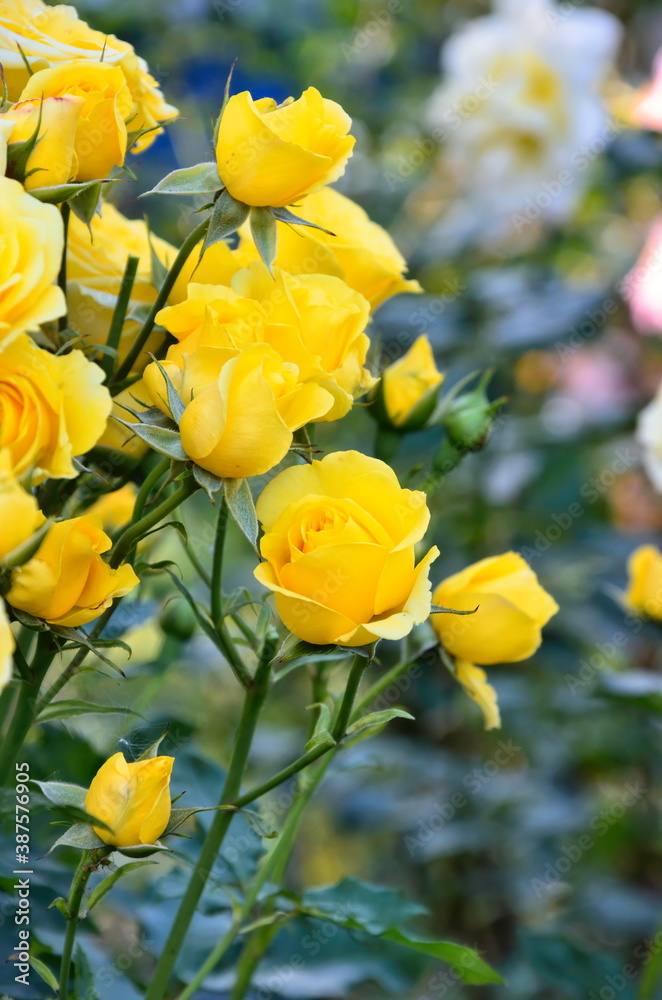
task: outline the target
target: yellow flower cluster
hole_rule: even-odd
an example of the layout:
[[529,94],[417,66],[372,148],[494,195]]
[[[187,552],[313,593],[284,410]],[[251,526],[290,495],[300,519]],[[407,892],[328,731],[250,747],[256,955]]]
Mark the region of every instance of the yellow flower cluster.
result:
[[[210,223],[192,234],[180,252],[101,198],[99,181],[116,176],[128,152],[147,147],[163,122],[175,115],[132,46],[89,28],[70,6],[48,6],[39,0],[0,0],[0,54],[9,96],[0,115],[0,508],[7,529],[0,545],[5,597],[11,609],[62,629],[86,625],[139,582],[133,567],[113,552],[112,534],[133,522],[137,488],[131,482],[99,498],[45,506],[47,523],[36,499],[53,494],[52,480],[77,478],[90,449],[110,447],[137,461],[151,444],[183,462],[191,481],[241,479],[268,473],[287,457],[298,431],[313,423],[339,420],[365,394],[382,429],[401,434],[421,429],[431,417],[443,379],[425,335],[376,379],[368,367],[371,315],[390,295],[422,291],[390,237],[359,206],[330,186],[343,174],[355,143],[346,111],[313,88],[282,104],[240,92],[227,100],[215,130],[215,161],[191,169],[211,181]],[[403,637],[431,614],[430,567],[439,550],[417,551],[431,520],[425,492],[402,488],[389,465],[352,449],[283,470],[266,486],[257,504],[263,560],[254,574],[271,593],[282,620],[291,633],[311,643],[360,646]],[[433,599],[444,608],[432,620],[452,670],[493,727],[499,723],[496,696],[481,667],[531,656],[556,605],[521,558],[511,553],[478,563],[439,584]],[[118,753],[103,766],[88,793],[87,809],[103,823],[96,832],[107,843],[127,846],[155,841],[168,823],[171,757],[129,764]],[[0,685],[9,678],[13,639],[4,606],[0,606]],[[63,205],[85,191],[94,203],[87,215],[79,203]],[[221,215],[230,206],[233,226]],[[221,237],[237,232],[233,246]]]

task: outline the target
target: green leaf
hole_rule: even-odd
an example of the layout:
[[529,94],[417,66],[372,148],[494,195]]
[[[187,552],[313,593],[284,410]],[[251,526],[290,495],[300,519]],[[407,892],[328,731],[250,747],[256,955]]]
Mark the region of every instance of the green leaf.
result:
[[85,188],[81,192],[70,199],[70,206],[75,215],[85,224],[89,226],[95,214],[100,214],[100,206],[102,185],[98,181],[93,184]]
[[28,613],[16,608],[12,607],[11,610],[14,617],[22,624],[31,629],[38,631],[43,631],[48,629],[48,627],[44,621],[33,616]]
[[347,738],[354,737],[361,733],[368,735],[368,731],[374,732],[381,729],[392,720],[396,718],[402,718],[414,721],[414,717],[408,712],[399,708],[393,708],[385,710],[371,713],[358,720],[349,727],[346,734]]
[[331,747],[337,744],[330,731],[332,727],[332,718],[330,709],[325,703],[319,702],[307,707],[310,709],[319,709],[319,713],[317,717],[315,727],[312,736],[305,745],[305,750],[308,751],[322,747]]
[[157,183],[153,189],[144,193],[141,197],[151,194],[186,195],[205,195],[214,193],[222,187],[216,164],[212,162],[203,162],[190,167],[180,169],[173,171]]
[[124,672],[99,650],[101,649],[96,645],[96,640],[92,640],[82,629],[62,626],[50,625],[50,632],[75,644],[86,648],[95,655],[103,662],[124,677]]
[[67,829],[50,848],[49,855],[57,846],[67,846],[76,848],[82,850],[93,850],[101,848],[106,848],[107,846],[96,834],[90,825],[85,823],[77,823]]
[[79,183],[70,183],[59,185],[54,185],[31,189],[29,193],[43,203],[58,204],[69,201],[92,188],[104,183],[106,181],[91,181]]
[[215,503],[214,494],[218,492],[223,486],[223,480],[204,469],[196,464],[193,464],[192,469],[193,477],[200,487],[204,489],[212,503]]
[[279,221],[292,225],[300,225],[317,229],[331,236],[335,236],[335,233],[319,225],[298,216],[293,213],[288,209],[284,207],[271,208],[272,215]]
[[413,918],[428,913],[426,908],[406,898],[400,890],[376,885],[357,879],[349,877],[332,886],[310,889],[303,896],[304,907],[313,909],[316,913],[341,925],[360,929],[374,936],[379,936]]
[[252,546],[256,549],[259,527],[255,507],[247,479],[224,479],[224,486],[225,498],[231,515]]
[[57,979],[53,972],[40,960],[31,955],[29,959],[29,964],[46,984],[57,994],[59,989]]
[[128,857],[140,859],[148,857],[160,852],[170,852],[169,848],[157,842],[154,844],[141,844],[124,847],[115,847],[114,850]]
[[168,457],[184,461],[188,458],[182,446],[180,435],[174,430],[142,423],[131,423],[116,416],[114,419],[121,423],[158,452]]
[[81,809],[85,809],[85,799],[88,790],[84,787],[69,783],[54,781],[40,781],[35,779],[33,783],[37,785],[46,798],[55,805],[62,806],[74,806]]
[[248,206],[232,197],[226,188],[216,201],[212,210],[209,226],[200,255],[200,260],[208,248],[218,242],[237,231],[247,218],[250,210]]
[[120,878],[132,871],[150,865],[156,864],[156,862],[140,860],[122,866],[113,872],[97,885],[90,895],[86,905],[86,911],[89,913],[104,897],[113,887]]
[[479,607],[478,605],[475,609],[459,610],[448,608],[434,604],[432,604],[431,607],[430,614],[445,613],[459,615],[472,615],[476,613]]
[[15,568],[22,565],[30,559],[36,553],[52,524],[52,520],[47,519],[33,535],[6,555],[2,561],[3,567],[10,568]]
[[429,941],[421,939],[407,932],[394,928],[379,936],[385,939],[412,950],[440,960],[451,966],[455,974],[465,982],[471,985],[481,985],[490,983],[501,984],[505,983],[504,979],[481,958],[476,951],[466,946],[446,941]]
[[125,714],[145,718],[137,712],[127,707],[119,706],[106,706],[84,701],[72,699],[63,699],[51,703],[43,708],[37,719],[38,722],[50,722],[71,717],[89,714]]
[[250,226],[252,236],[261,258],[271,273],[271,267],[276,254],[277,242],[277,231],[276,220],[270,208],[254,207],[250,213]]
[[98,994],[95,989],[94,982],[94,976],[86,955],[81,945],[77,943],[74,955],[74,984],[76,997],[80,1000],[99,1000]]
[[58,897],[49,904],[48,909],[55,907],[67,920],[70,918],[70,913],[67,902],[63,897]]

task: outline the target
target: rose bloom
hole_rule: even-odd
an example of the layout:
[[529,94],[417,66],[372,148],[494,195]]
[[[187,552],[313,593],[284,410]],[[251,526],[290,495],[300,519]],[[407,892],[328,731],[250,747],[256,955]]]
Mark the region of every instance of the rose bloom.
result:
[[662,383],[655,397],[639,414],[637,425],[636,438],[642,449],[642,459],[645,470],[653,485],[658,492],[662,492]]
[[[218,477],[243,478],[265,473],[284,458],[292,443],[293,431],[325,415],[335,402],[332,394],[316,382],[300,383],[296,365],[284,362],[277,352],[265,344],[254,344],[239,351],[225,348],[204,347],[166,359],[162,366],[186,407],[179,424],[182,445],[189,458]],[[154,362],[145,369],[144,382],[153,403],[168,414],[167,391],[162,372]]]
[[323,460],[285,469],[268,484],[257,502],[257,514],[265,530],[260,546],[265,561],[255,569],[256,580],[274,592],[277,610],[287,628],[301,639],[317,644],[366,645],[380,638],[401,639],[428,616],[430,609],[429,566],[439,553],[433,546],[416,566],[415,547],[425,534],[430,516],[424,493],[401,488],[394,472],[385,463],[353,451],[328,454]]
[[479,704],[485,716],[486,728],[497,728],[500,724],[496,695],[480,666],[506,662],[517,662],[532,656],[542,642],[541,629],[558,610],[555,600],[542,588],[534,572],[517,552],[510,552],[484,559],[441,582],[433,592],[434,604],[454,610],[476,612],[469,615],[433,614],[431,621],[442,645],[456,659],[455,668],[457,678],[471,698]]
[[452,212],[458,221],[460,211],[477,239],[520,233],[537,219],[564,220],[573,213],[590,177],[589,165],[616,135],[600,90],[615,60],[623,29],[612,13],[592,7],[573,9],[571,18],[555,0],[494,0],[492,14],[470,20],[446,42],[441,57],[443,80],[430,102],[429,120],[435,135],[444,143],[442,167],[465,196],[469,206],[456,202]]
[[104,63],[95,63],[85,60],[60,65],[34,73],[25,86],[19,100],[23,101],[74,96],[82,100],[74,138],[75,166],[71,179],[80,182],[108,177],[113,167],[123,165],[127,147],[127,128],[125,122],[130,116],[133,102],[124,75],[119,67]]
[[289,99],[279,106],[273,99],[265,98],[254,101],[248,91],[232,96],[223,111],[215,150],[219,176],[232,196],[243,203],[254,206],[284,206],[342,176],[356,140],[348,132],[352,121],[339,105],[325,98],[311,86],[297,100]]
[[367,391],[375,383],[364,365],[370,341],[365,331],[369,317],[369,303],[339,279],[328,275],[308,275],[294,276],[275,268],[273,278],[264,264],[255,262],[232,278],[231,287],[190,283],[186,301],[159,311],[156,319],[181,343],[172,349],[173,356],[180,351],[191,351],[200,346],[214,346],[241,349],[248,344],[264,342],[278,352],[283,360],[297,366],[300,381],[316,381],[334,395],[334,407],[323,416],[325,420],[338,419],[349,411],[355,398]]
[[[103,32],[92,29],[78,15],[74,7],[66,5],[48,6],[40,0],[0,0],[0,62],[3,66],[10,100],[16,101],[31,77],[18,46],[18,41],[33,73],[54,66],[84,60],[96,65],[101,63],[119,67],[123,73],[132,98],[132,105],[129,115],[131,131],[155,128],[159,122],[173,118],[178,110],[166,103],[144,60],[137,57],[131,45]],[[138,152],[150,145],[161,129],[156,129],[143,137],[132,149]]]
[[103,384],[104,372],[77,350],[61,355],[54,355],[38,347],[27,337],[20,337],[9,345],[0,356],[0,447],[8,450],[14,474],[19,477],[30,474],[35,485],[47,478],[73,478],[79,474],[72,460],[92,448],[103,432],[111,409],[111,395]]
[[27,158],[23,182],[26,189],[31,190],[43,187],[64,184],[74,179],[77,171],[77,159],[75,151],[75,138],[83,102],[81,98],[71,95],[59,97],[47,97],[21,101],[2,114],[2,120],[13,122],[11,142],[22,142],[30,139],[39,125],[38,140]]
[[[158,293],[152,281],[151,254],[147,227],[144,220],[128,220],[111,203],[103,201],[101,215],[95,215],[89,227],[73,215],[70,219],[67,248],[67,285],[70,325],[86,337],[86,343],[105,345],[128,255],[138,256],[139,264],[132,290],[127,314],[141,305],[151,305]],[[140,322],[128,318],[124,324],[119,345],[120,361],[124,358],[140,327]],[[177,251],[164,240],[152,235],[151,239],[153,250],[166,268],[171,264]],[[153,351],[161,342],[164,332],[156,330],[147,341],[144,352],[137,360],[134,370],[140,370],[149,359],[148,352]]]
[[111,828],[93,826],[95,833],[108,845],[120,848],[155,843],[167,827],[171,811],[171,802],[169,786],[174,757],[162,756],[128,763],[122,753],[116,753],[103,764],[93,779],[85,799],[85,808],[87,812]]
[[3,241],[3,251],[0,257],[0,351],[19,335],[27,331],[37,330],[40,324],[55,320],[67,311],[63,291],[56,285],[64,243],[62,219],[56,206],[42,203],[27,194],[18,182],[0,176],[0,229]]
[[410,424],[414,430],[420,428],[431,415],[444,376],[437,370],[430,342],[426,336],[422,334],[403,356],[386,368],[382,374],[380,390],[381,404],[387,421],[397,428],[405,430]]
[[45,518],[39,509],[36,498],[22,487],[12,475],[10,453],[6,450],[0,450],[0,522],[2,529],[0,536],[0,561],[30,538],[44,522]]
[[111,539],[102,531],[100,517],[85,514],[77,518],[57,522],[51,526],[34,557],[13,572],[11,589],[6,597],[9,604],[39,618],[60,626],[77,627],[96,619],[115,599],[129,592],[140,582],[133,569],[127,562],[114,570],[101,556],[112,547]]
[[625,597],[627,607],[639,614],[657,621],[662,621],[662,554],[658,548],[652,545],[644,545],[635,550],[630,557],[628,564],[629,585]]

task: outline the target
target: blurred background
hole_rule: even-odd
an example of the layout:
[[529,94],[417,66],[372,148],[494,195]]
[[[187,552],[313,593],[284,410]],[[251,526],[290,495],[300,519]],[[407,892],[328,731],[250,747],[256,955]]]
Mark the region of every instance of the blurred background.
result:
[[[454,54],[440,71],[440,50],[489,9],[484,3],[429,0],[80,0],[78,10],[91,24],[132,42],[182,116],[135,164],[139,182],[118,185],[113,196],[127,216],[149,215],[155,232],[177,244],[192,226],[191,202],[174,198],[135,199],[169,170],[210,158],[211,123],[235,58],[233,88],[281,100],[313,84],[352,115],[357,150],[339,187],[391,231],[426,293],[389,300],[376,314],[373,337],[394,357],[427,332],[448,387],[473,370],[495,369],[491,392],[509,397],[487,446],[445,479],[434,496],[430,538],[443,552],[433,571],[434,582],[474,560],[511,549],[522,552],[561,607],[533,660],[489,671],[502,709],[503,729],[485,734],[480,714],[440,664],[425,626],[409,650],[418,662],[383,707],[399,704],[416,716],[341,754],[310,810],[288,877],[295,889],[338,883],[346,875],[401,889],[429,910],[418,929],[473,945],[507,978],[507,987],[466,988],[441,967],[337,929],[322,936],[300,971],[288,965],[306,930],[291,923],[276,937],[257,975],[254,998],[478,997],[540,1000],[662,997],[655,975],[662,962],[662,889],[660,817],[662,666],[659,625],[641,623],[622,609],[627,557],[638,544],[660,541],[662,502],[645,473],[635,435],[637,413],[653,398],[662,377],[662,282],[653,244],[653,265],[628,281],[661,213],[662,137],[633,119],[634,93],[649,83],[662,34],[659,4],[619,0],[602,7],[619,21],[587,22],[582,1],[556,6],[543,32],[527,24],[528,0],[504,4],[503,23],[487,29],[508,64],[482,85],[497,89],[496,153],[482,159],[485,135],[470,117],[463,72],[478,88],[485,39]],[[213,803],[239,705],[236,686],[203,636],[191,632],[183,603],[164,603],[171,587],[159,582],[145,585],[126,640],[135,648],[124,679],[82,678],[78,691],[117,706],[117,715],[44,725],[30,750],[33,773],[86,784],[103,758],[116,749],[139,752],[170,722],[164,752],[177,752],[173,789],[192,803]],[[185,877],[185,867],[166,864],[159,879],[126,878],[98,917],[106,948],[88,927],[86,944],[98,974],[101,1000],[131,1000],[165,934]],[[255,744],[254,779],[290,761],[304,740],[311,681],[305,665],[283,677]],[[178,971],[193,970],[230,920],[227,895],[211,887]],[[218,871],[240,886],[260,854],[260,835],[237,820]],[[359,405],[340,426],[321,425],[316,441],[323,450],[370,446],[376,425]],[[437,429],[408,437],[393,462],[403,481],[438,447]],[[195,552],[208,565],[209,506],[197,498],[184,511]],[[53,879],[65,894],[73,858],[62,850],[39,864],[45,908]],[[231,537],[230,585],[252,587],[253,556],[238,534]],[[517,58],[518,44],[542,45],[567,92]],[[545,157],[545,142],[557,152],[556,115],[575,116],[566,158]],[[40,920],[43,954],[60,940],[62,920],[52,910]],[[262,822],[277,829],[287,807],[288,789],[267,799]],[[157,542],[159,558],[174,558],[191,581],[195,576],[175,538]],[[199,997],[227,995],[235,953]],[[205,813],[178,850],[193,856],[206,821]],[[45,846],[53,837],[44,812],[35,816]],[[20,998],[46,997],[36,985]],[[385,668],[401,652],[383,650]],[[126,706],[149,717],[137,725]],[[159,616],[170,634],[159,640]]]

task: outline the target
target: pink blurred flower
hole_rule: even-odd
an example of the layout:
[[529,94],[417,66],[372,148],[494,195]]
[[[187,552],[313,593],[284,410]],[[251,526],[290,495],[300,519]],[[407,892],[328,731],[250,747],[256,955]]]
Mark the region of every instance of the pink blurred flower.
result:
[[653,62],[652,79],[649,85],[643,88],[640,96],[633,110],[632,115],[635,124],[644,128],[657,131],[662,131],[662,48],[657,53]]
[[[621,292],[625,300],[629,302],[632,321],[637,330],[643,334],[662,334],[662,216],[657,218],[653,224],[645,245],[637,263],[624,280],[621,287]],[[660,109],[662,114],[662,80],[660,86]]]

